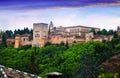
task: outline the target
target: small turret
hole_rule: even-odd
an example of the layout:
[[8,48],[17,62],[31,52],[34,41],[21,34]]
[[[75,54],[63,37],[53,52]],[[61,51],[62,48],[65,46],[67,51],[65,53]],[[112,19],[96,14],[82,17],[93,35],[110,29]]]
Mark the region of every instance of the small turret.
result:
[[50,38],[51,31],[52,32],[54,32],[54,26],[52,20],[49,25],[48,34],[48,38]]
[[53,22],[51,20],[49,27],[49,28],[51,31],[54,27]]
[[117,35],[120,36],[120,27],[118,25],[117,30]]

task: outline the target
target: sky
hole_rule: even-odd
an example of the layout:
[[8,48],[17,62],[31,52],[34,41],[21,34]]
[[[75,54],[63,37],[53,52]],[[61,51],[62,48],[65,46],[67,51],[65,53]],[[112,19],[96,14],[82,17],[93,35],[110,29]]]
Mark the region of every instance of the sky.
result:
[[53,22],[54,26],[75,26],[80,25],[84,26],[97,27],[103,29],[107,29],[107,30],[111,29],[116,30],[118,25],[119,27],[120,25],[120,0],[0,0],[0,29],[5,30],[11,30],[20,29],[24,29],[24,27],[32,28],[33,27],[33,23],[47,23],[49,24],[51,20]]

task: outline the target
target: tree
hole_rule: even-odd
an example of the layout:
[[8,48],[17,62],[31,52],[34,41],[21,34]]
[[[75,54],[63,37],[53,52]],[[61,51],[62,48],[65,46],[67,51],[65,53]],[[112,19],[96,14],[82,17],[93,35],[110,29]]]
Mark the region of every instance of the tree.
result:
[[74,78],[97,78],[98,73],[98,69],[96,65],[93,63],[95,63],[95,59],[93,55],[88,52],[83,52],[81,55],[81,56],[80,60],[76,69],[75,76]]
[[5,47],[7,47],[7,40],[6,33],[3,33],[2,36],[2,45]]
[[95,36],[96,34],[95,29],[93,27],[90,31],[91,33],[92,31]]
[[25,46],[21,46],[20,49],[25,50],[29,49],[33,46],[31,45],[23,45]]
[[63,41],[59,44],[62,46],[66,45],[65,44]]
[[12,36],[13,38],[13,32],[10,30],[6,30],[6,33],[7,37],[11,38]]
[[114,31],[114,32],[113,36],[114,34],[114,38],[117,38],[118,36],[117,31]]
[[66,45],[65,45],[68,50],[69,47],[68,40],[67,42],[66,40]]
[[98,30],[97,35],[101,35],[101,31],[99,31]]
[[107,30],[105,29],[104,28],[101,32],[102,35],[107,35]]
[[23,35],[24,34],[32,34],[33,36],[33,30],[31,28],[31,30],[27,28],[23,28],[25,29],[19,29],[14,31],[14,36],[17,34]]
[[47,41],[45,44],[45,46],[47,46],[51,45],[51,43]]
[[113,35],[114,33],[114,31],[113,30],[109,30],[108,33],[108,35]]
[[102,29],[102,30],[97,32],[98,35],[114,35],[115,33],[115,31],[111,30],[107,31],[106,29]]
[[31,53],[30,62],[30,69],[31,73],[39,74],[37,73],[39,73],[38,66],[36,59],[36,54],[35,56],[36,52],[36,48],[34,48],[34,52]]

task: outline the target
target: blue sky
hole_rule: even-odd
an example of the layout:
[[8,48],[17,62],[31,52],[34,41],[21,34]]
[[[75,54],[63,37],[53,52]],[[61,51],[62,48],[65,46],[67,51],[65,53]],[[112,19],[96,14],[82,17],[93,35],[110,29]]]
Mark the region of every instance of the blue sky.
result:
[[12,29],[10,30],[18,29],[18,28],[22,29],[25,27],[33,28],[33,23],[39,23],[43,22],[48,23],[51,21],[53,21],[54,25],[57,26],[72,26],[81,25],[86,26],[97,27],[103,29],[103,28],[110,29],[116,29],[118,25],[119,27],[120,25],[120,1],[118,0],[0,0],[0,29],[5,30],[7,30]]

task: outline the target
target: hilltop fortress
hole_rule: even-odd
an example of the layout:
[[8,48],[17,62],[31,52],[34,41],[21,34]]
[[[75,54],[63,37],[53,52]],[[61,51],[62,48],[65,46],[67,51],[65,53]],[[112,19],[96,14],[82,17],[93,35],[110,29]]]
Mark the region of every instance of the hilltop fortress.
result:
[[100,29],[100,28],[91,27],[78,25],[79,26],[72,26],[62,27],[64,26],[55,27],[51,21],[49,25],[45,23],[34,23],[33,26],[33,35],[29,34],[20,35],[16,35],[15,39],[15,43],[14,47],[17,48],[21,47],[19,46],[30,45],[39,47],[43,47],[47,42],[49,42],[53,44],[58,44],[62,42],[66,43],[71,44],[78,42],[96,41],[101,41],[105,40],[107,41],[111,41],[113,37],[112,35],[107,36],[101,35],[98,36],[97,34],[97,36],[93,34],[95,33],[91,32],[93,29],[96,33],[101,30]]

